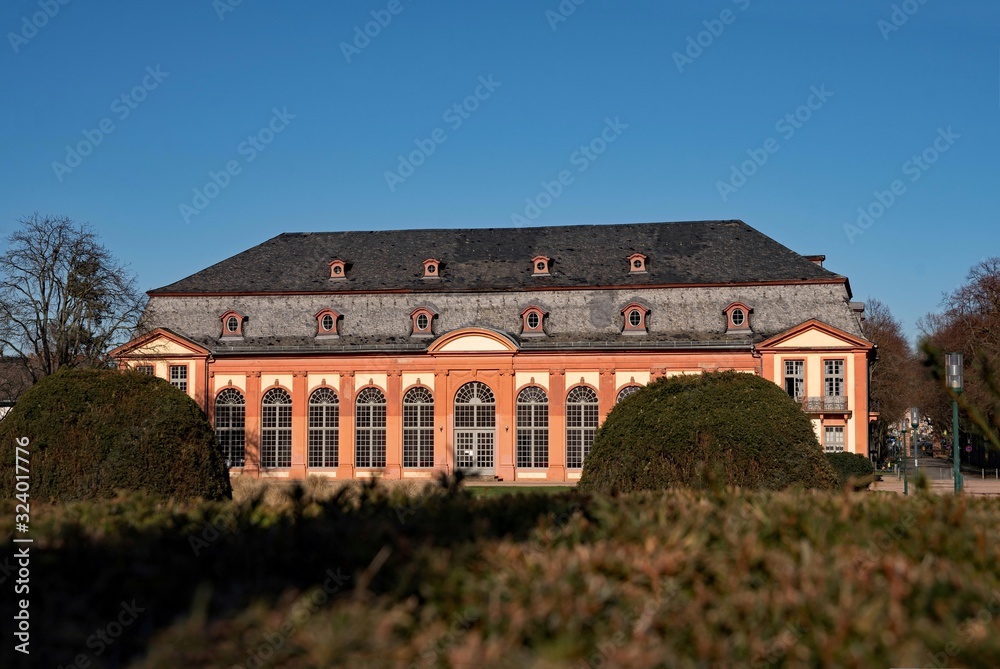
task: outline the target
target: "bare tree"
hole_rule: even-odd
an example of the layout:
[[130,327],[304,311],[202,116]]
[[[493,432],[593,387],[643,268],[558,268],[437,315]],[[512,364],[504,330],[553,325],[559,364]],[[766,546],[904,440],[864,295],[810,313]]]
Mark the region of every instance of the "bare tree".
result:
[[879,418],[870,424],[870,443],[876,460],[880,462],[889,454],[885,451],[886,441],[892,427],[902,416],[913,400],[915,383],[918,371],[915,358],[902,332],[901,325],[892,315],[887,305],[876,299],[869,299],[866,303],[866,317],[862,324],[864,336],[877,346],[877,358],[870,368],[869,395],[871,410],[879,412]]
[[1000,365],[1000,258],[992,257],[975,264],[967,275],[965,284],[944,297],[942,313],[929,315],[921,323],[925,338],[922,348],[926,354],[929,373],[925,393],[931,396],[929,416],[943,429],[951,429],[951,402],[943,387],[943,354],[952,351],[963,353],[965,362],[964,391],[958,399],[963,414],[962,427],[999,445],[996,428],[1000,423],[1000,382],[996,376]]
[[106,366],[106,354],[112,347],[127,340],[144,307],[145,297],[137,288],[135,276],[111,255],[88,226],[75,223],[67,218],[40,217],[36,214],[19,220],[20,228],[8,237],[8,249],[0,257],[0,346],[3,354],[16,358],[24,365],[33,381],[55,372],[61,367]]

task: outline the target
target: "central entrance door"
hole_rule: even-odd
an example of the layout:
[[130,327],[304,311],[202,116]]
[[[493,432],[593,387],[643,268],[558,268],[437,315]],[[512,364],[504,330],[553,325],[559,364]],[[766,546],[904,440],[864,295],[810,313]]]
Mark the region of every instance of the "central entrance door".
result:
[[495,450],[496,404],[494,395],[488,386],[480,382],[471,382],[460,387],[455,397],[455,457],[456,469],[487,475],[495,474]]

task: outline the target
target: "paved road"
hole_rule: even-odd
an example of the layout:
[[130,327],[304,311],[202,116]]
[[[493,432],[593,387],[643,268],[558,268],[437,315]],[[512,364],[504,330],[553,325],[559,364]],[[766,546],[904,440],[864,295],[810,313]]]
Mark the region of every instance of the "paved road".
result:
[[[924,456],[918,458],[909,458],[907,462],[910,494],[915,491],[915,481],[921,473],[930,481],[932,491],[941,494],[954,494],[951,460]],[[996,470],[985,472],[985,477],[982,471],[975,472],[967,470],[963,472],[963,492],[970,495],[985,496],[1000,496],[1000,479],[998,479]],[[872,490],[903,493],[903,480],[893,475],[883,475],[883,480],[872,485]]]

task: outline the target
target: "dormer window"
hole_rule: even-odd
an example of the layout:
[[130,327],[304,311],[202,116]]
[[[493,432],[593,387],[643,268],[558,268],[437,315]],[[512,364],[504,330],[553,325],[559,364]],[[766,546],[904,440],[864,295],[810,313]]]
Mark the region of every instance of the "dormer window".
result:
[[433,337],[433,320],[437,313],[425,307],[418,307],[411,312],[412,326],[411,337],[426,338]]
[[521,312],[522,322],[522,329],[521,336],[525,337],[529,337],[533,336],[538,337],[546,335],[544,328],[545,318],[549,313],[539,307],[533,305],[526,308]]
[[340,279],[346,279],[346,262],[339,259],[334,259],[329,262],[330,270],[330,278],[335,280]]
[[747,332],[751,331],[750,324],[750,315],[753,310],[744,303],[738,302],[729,305],[724,311],[726,318],[726,332]]
[[639,253],[636,253],[629,256],[629,273],[632,274],[646,273],[647,256]]
[[424,271],[423,278],[429,278],[433,279],[440,278],[441,266],[440,260],[432,259],[423,260]]
[[225,339],[243,339],[243,329],[246,316],[240,312],[235,310],[229,310],[223,314],[220,318],[222,325],[221,337]]
[[536,276],[543,276],[550,275],[550,267],[552,259],[548,257],[539,255],[533,258],[532,261],[532,274]]
[[625,307],[621,312],[624,318],[622,334],[629,335],[640,335],[648,333],[647,326],[647,319],[650,309],[641,303],[633,302]]
[[317,329],[316,338],[339,338],[339,322],[342,315],[335,310],[327,308],[320,311],[315,315],[317,322]]

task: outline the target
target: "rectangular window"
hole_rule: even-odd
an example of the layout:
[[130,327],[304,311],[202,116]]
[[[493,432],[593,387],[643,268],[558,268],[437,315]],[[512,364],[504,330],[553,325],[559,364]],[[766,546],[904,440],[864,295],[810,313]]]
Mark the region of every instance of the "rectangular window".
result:
[[844,426],[825,426],[824,443],[824,448],[825,452],[829,453],[844,452]]
[[276,405],[264,404],[262,408],[261,423],[261,466],[265,468],[285,468],[291,466],[291,420],[291,404]]
[[824,360],[824,385],[826,397],[839,397],[843,395],[844,383],[844,360]]
[[433,467],[434,451],[434,407],[431,402],[413,403],[404,401],[403,410],[403,466],[409,468],[426,468]]
[[386,404],[362,404],[357,404],[355,421],[356,429],[355,440],[356,456],[356,467],[361,468],[384,468],[386,464]]
[[784,386],[787,393],[792,397],[798,399],[804,396],[804,360],[787,360],[783,363],[785,368],[784,375]]
[[186,365],[175,366],[174,364],[169,367],[169,380],[172,385],[182,391],[187,393],[187,387],[188,369]]
[[548,409],[547,400],[539,389],[532,398],[523,400],[519,397],[516,409],[516,443],[517,453],[516,460],[518,468],[548,468]]
[[591,392],[593,402],[575,402],[570,399],[567,403],[566,409],[567,423],[567,468],[576,469],[582,468],[594,439],[599,420],[598,406],[596,394]]
[[[338,466],[339,458],[339,406],[331,402],[320,403],[311,401],[308,410],[308,467],[331,468]],[[331,392],[327,396],[336,399]]]
[[137,373],[150,376],[154,375],[154,367],[150,365],[141,365],[134,368]]

